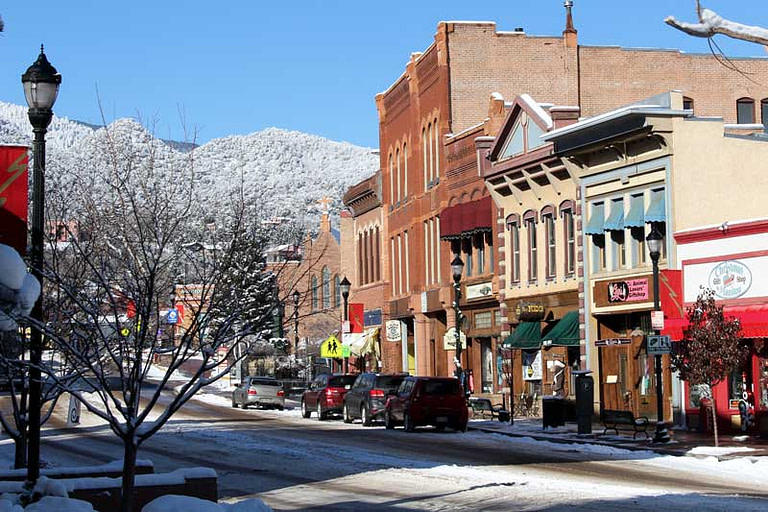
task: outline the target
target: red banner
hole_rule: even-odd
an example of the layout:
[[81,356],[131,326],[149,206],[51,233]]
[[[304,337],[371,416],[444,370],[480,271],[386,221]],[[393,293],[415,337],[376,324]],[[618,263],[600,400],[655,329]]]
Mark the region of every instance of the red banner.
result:
[[0,243],[8,245],[16,249],[21,255],[25,254],[27,245],[28,193],[28,148],[20,146],[0,146]]
[[350,326],[350,333],[364,333],[364,304],[360,303],[348,303],[348,315]]

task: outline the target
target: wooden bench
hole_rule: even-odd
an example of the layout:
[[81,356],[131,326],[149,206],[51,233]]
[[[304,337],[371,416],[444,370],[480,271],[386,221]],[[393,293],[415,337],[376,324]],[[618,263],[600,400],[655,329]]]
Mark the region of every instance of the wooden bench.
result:
[[509,421],[509,412],[503,409],[500,404],[493,405],[488,398],[474,397],[469,397],[469,404],[473,413],[473,417],[476,415],[486,418],[489,414],[491,419],[497,418],[500,421]]
[[601,411],[601,419],[604,425],[604,429],[603,436],[610,430],[614,430],[619,436],[618,428],[620,426],[629,428],[630,427],[634,430],[633,439],[635,439],[637,434],[641,432],[648,438],[647,428],[650,420],[646,417],[635,417],[631,411],[619,410],[611,410],[605,409]]

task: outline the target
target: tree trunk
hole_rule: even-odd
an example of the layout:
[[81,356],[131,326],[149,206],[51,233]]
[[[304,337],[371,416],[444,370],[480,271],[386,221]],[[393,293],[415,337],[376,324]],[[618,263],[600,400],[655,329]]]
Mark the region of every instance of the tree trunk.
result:
[[[713,424],[714,439],[715,443],[715,447],[718,447],[719,445],[718,429],[717,420],[716,404],[715,399],[713,391],[711,399],[711,405]],[[711,387],[710,385],[710,389],[714,389]]]
[[135,481],[135,477],[137,453],[138,447],[134,436],[131,432],[130,436],[124,439],[124,459],[122,479],[121,502],[120,512],[132,512],[133,500],[133,492]]
[[20,432],[20,436],[14,439],[15,449],[14,464],[14,468],[17,469],[25,468],[27,465],[27,443],[26,426],[23,431]]

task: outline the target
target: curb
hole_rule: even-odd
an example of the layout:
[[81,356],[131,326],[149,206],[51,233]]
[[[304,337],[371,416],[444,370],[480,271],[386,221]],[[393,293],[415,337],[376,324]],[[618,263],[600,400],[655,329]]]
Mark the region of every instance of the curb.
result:
[[500,431],[488,428],[471,426],[467,430],[473,430],[485,433],[497,434],[509,437],[522,438],[531,438],[538,441],[546,441],[561,444],[570,444],[593,445],[605,446],[632,451],[651,451],[659,454],[677,456],[682,457],[687,456],[699,458],[706,458],[711,456],[690,455],[675,449],[666,447],[650,445],[643,446],[625,445],[601,441],[596,439],[577,439],[543,436],[530,433],[519,433]]

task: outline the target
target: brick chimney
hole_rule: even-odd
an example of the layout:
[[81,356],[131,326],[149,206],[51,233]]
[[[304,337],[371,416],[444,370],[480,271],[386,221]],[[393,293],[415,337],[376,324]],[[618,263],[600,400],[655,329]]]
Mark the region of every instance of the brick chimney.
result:
[[319,201],[323,206],[323,212],[321,217],[320,230],[321,233],[331,233],[331,223],[330,218],[329,205],[332,199],[325,197]]
[[564,5],[566,9],[566,26],[563,35],[566,47],[571,48],[576,48],[578,45],[577,31],[574,27],[572,15],[573,0],[565,0]]

